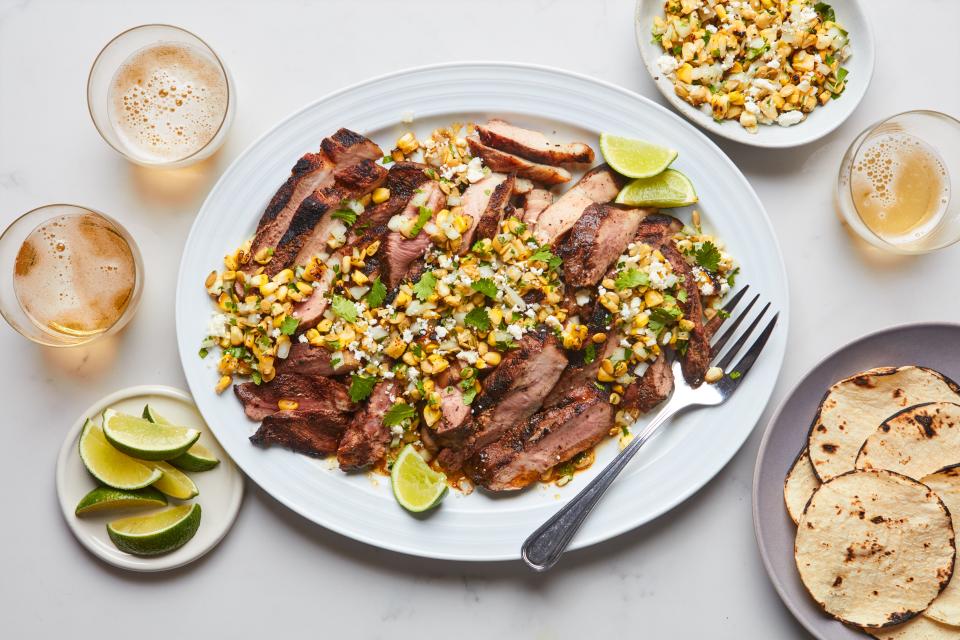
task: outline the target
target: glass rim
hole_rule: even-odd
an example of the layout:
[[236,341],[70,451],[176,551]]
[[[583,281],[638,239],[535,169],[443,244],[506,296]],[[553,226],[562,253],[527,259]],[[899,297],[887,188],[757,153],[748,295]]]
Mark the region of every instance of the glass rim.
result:
[[[126,158],[144,166],[162,167],[182,163],[202,153],[217,139],[227,120],[231,108],[232,95],[230,78],[225,65],[214,49],[201,37],[185,28],[167,23],[148,23],[127,28],[110,39],[101,49],[95,58],[88,72],[87,87],[87,100],[88,114],[101,137],[111,148]],[[133,160],[129,154],[112,143],[97,123],[91,103],[91,96],[93,73],[107,49],[121,38],[133,32],[152,27],[158,27],[176,30],[195,38],[211,53],[219,68],[225,81],[227,98],[221,119],[216,130],[206,143],[191,153],[175,160],[160,162],[146,162],[139,160]]]
[[[859,155],[863,146],[870,138],[872,133],[882,126],[898,118],[914,115],[921,116],[944,121],[960,130],[960,119],[949,114],[931,109],[913,109],[893,114],[875,122],[862,131],[848,149],[847,154],[852,164]],[[897,253],[904,253],[897,245],[886,240],[869,227],[863,219],[858,208],[853,204],[854,210],[866,229],[874,239],[888,249]],[[928,253],[948,247],[960,241],[960,236],[946,242],[926,249],[918,253]],[[851,202],[855,203],[852,179],[848,179],[846,187]]]
[[[0,233],[0,243],[10,234],[15,226],[26,218],[47,209],[62,207],[67,207],[80,210],[97,215],[107,221],[122,233],[123,240],[127,243],[134,259],[134,272],[135,277],[133,293],[123,311],[115,322],[102,333],[93,336],[90,340],[74,343],[61,343],[42,341],[38,341],[23,334],[17,321],[10,315],[4,304],[0,304],[0,315],[8,325],[18,333],[32,342],[55,348],[66,348],[86,345],[114,332],[115,328],[130,312],[131,304],[138,304],[139,295],[138,291],[142,291],[144,280],[142,257],[139,247],[131,234],[120,222],[111,216],[99,210],[85,205],[63,202],[56,202],[37,206],[21,214],[11,221]],[[27,235],[37,228],[33,227]]]

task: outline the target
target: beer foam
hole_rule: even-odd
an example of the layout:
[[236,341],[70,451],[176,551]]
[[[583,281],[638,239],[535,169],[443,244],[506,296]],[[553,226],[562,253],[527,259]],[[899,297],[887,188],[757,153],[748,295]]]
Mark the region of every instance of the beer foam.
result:
[[871,188],[869,196],[878,205],[885,208],[894,206],[898,200],[895,186],[905,167],[908,156],[921,155],[924,162],[936,173],[945,178],[947,174],[945,164],[936,152],[920,139],[907,135],[888,134],[879,137],[858,153],[853,169],[855,176],[862,183],[868,183]]
[[200,150],[217,134],[228,106],[228,91],[226,79],[220,65],[204,53],[189,45],[177,43],[161,43],[143,48],[132,54],[118,69],[110,85],[109,100],[112,126],[132,155],[149,162],[170,162],[185,158]]

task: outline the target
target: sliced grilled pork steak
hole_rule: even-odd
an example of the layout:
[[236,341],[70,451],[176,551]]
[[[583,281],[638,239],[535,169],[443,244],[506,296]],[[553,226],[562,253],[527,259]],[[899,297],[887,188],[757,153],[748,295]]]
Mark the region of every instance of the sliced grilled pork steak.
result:
[[335,452],[340,438],[347,426],[349,415],[325,408],[308,410],[282,411],[265,417],[257,432],[249,438],[252,443],[262,446],[276,445],[287,448],[295,452],[316,457],[322,456]]
[[482,449],[469,459],[464,466],[465,471],[474,482],[492,491],[504,491],[521,489],[537,480],[542,473],[600,442],[608,433],[613,424],[615,407],[611,405],[606,395],[591,384],[581,386],[571,391],[562,403],[534,414],[525,422],[513,428],[504,437]]
[[472,415],[470,406],[464,402],[463,392],[455,383],[444,388],[439,392],[440,400],[441,420],[436,424],[432,434],[433,438],[438,445],[444,447],[460,447],[469,435]]
[[350,400],[345,386],[331,379],[316,375],[278,374],[272,381],[258,385],[252,382],[243,383],[234,386],[234,392],[243,405],[246,416],[252,420],[261,420],[270,415],[279,411],[278,402],[283,399],[293,400],[299,403],[298,409],[302,411],[318,409],[327,409],[342,412],[354,411],[355,406]]
[[393,403],[393,398],[400,392],[396,382],[392,380],[383,380],[376,384],[365,406],[355,414],[344,434],[337,449],[337,458],[341,469],[345,471],[357,470],[373,465],[384,457],[391,441],[390,429],[383,424],[383,416]]
[[710,365],[711,357],[710,337],[703,324],[703,312],[699,289],[694,277],[692,268],[681,253],[676,249],[672,242],[666,242],[659,247],[664,256],[669,262],[674,272],[681,280],[687,294],[686,300],[679,303],[685,318],[694,323],[694,328],[689,331],[690,335],[686,350],[682,357],[681,362],[684,377],[691,386],[697,386],[702,383],[705,374]]
[[607,270],[623,252],[636,232],[641,222],[653,210],[628,208],[607,204],[595,204],[588,206],[558,246],[557,253],[564,262],[563,278],[567,285],[575,288],[594,286],[600,281]]
[[544,400],[542,408],[546,409],[562,403],[569,394],[584,385],[591,385],[596,381],[601,361],[605,358],[609,358],[620,348],[619,344],[622,334],[617,330],[613,330],[608,334],[608,338],[596,351],[594,359],[588,363],[583,361],[583,351],[574,352],[570,356],[571,362],[564,370],[554,386]]
[[335,364],[332,360],[334,354],[324,347],[316,346],[306,343],[294,342],[286,359],[278,360],[277,370],[281,373],[292,373],[322,376],[335,376],[349,373],[359,368],[360,363],[350,351],[344,350]]
[[462,241],[462,246],[471,247],[473,239],[492,238],[499,232],[501,221],[506,213],[511,209],[510,200],[516,175],[511,174],[495,187],[491,195],[475,229],[475,234],[468,244]]
[[586,208],[593,203],[604,203],[612,201],[625,183],[625,179],[604,164],[589,171],[572,187],[551,205],[541,212],[535,225],[537,234],[541,241],[551,244],[570,229]]
[[632,240],[635,243],[643,243],[655,248],[659,247],[664,243],[670,240],[672,236],[683,228],[683,224],[680,220],[668,215],[657,213],[651,213],[639,224],[636,234]]
[[[407,238],[398,232],[390,232],[386,237],[383,243],[381,261],[381,278],[388,289],[394,289],[399,285],[415,263],[421,259],[432,243],[429,236],[421,231],[418,235],[412,238]],[[430,182],[422,186],[421,191],[426,194],[426,200],[422,206],[434,212],[438,211],[444,201],[445,196],[436,182]],[[419,206],[414,206],[412,201],[401,215],[409,219],[417,219]]]
[[288,228],[275,246],[273,257],[265,267],[264,272],[272,276],[288,266],[295,266],[297,257],[304,245],[315,234],[324,234],[324,242],[329,237],[332,224],[336,222],[330,215],[339,207],[340,202],[348,196],[347,192],[337,186],[331,186],[314,192],[303,201],[290,221]]
[[662,353],[646,370],[637,380],[629,385],[624,392],[621,404],[623,408],[636,409],[641,414],[647,413],[670,396],[674,386],[673,374],[669,364]]
[[494,193],[509,177],[505,174],[493,172],[467,187],[462,196],[463,213],[470,216],[472,221],[470,228],[463,233],[459,253],[463,255],[469,252],[474,242],[475,234],[478,226],[485,213]]
[[[382,225],[386,225],[391,217],[404,211],[410,200],[422,186],[431,179],[425,173],[427,166],[421,163],[409,162],[398,162],[391,164],[387,172],[385,186],[390,192],[389,198],[384,202],[368,207],[359,217],[347,236],[347,245],[355,245],[359,239],[369,235],[375,235],[373,230]],[[371,242],[373,238],[364,240],[364,244]]]
[[375,160],[384,156],[382,149],[372,141],[364,136],[345,128],[341,128],[331,136],[321,141],[321,148],[339,167],[357,163],[363,160]]
[[529,179],[535,183],[550,185],[562,184],[569,181],[572,177],[569,171],[563,168],[532,162],[519,156],[490,147],[482,143],[478,137],[470,135],[467,139],[472,155],[480,157],[485,165],[494,171],[505,173],[515,173],[520,177]]
[[481,141],[488,146],[517,155],[532,161],[549,165],[555,165],[594,162],[594,151],[586,144],[577,142],[571,143],[553,143],[543,133],[514,126],[500,120],[495,119],[476,127]]
[[542,212],[552,205],[555,199],[554,194],[549,190],[538,188],[534,188],[525,194],[523,204],[523,212],[522,221],[528,224],[535,226]]

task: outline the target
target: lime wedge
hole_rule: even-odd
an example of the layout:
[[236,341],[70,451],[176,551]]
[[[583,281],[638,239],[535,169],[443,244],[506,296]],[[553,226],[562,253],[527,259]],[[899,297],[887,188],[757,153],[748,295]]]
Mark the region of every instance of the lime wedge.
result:
[[641,140],[622,137],[607,133],[602,133],[600,137],[600,148],[605,161],[618,173],[631,178],[645,178],[657,175],[666,169],[678,157],[678,151]]
[[166,462],[160,461],[145,461],[144,463],[150,465],[155,469],[161,472],[161,477],[152,486],[169,496],[181,500],[188,500],[199,495],[199,490],[194,482],[184,473]]
[[[183,470],[193,472],[201,472],[210,470],[219,464],[219,460],[204,446],[197,442],[181,455],[169,460],[170,464]],[[146,405],[142,413],[143,418],[153,423],[164,425],[172,424],[160,415],[151,405]]]
[[162,507],[168,504],[166,497],[159,491],[151,487],[146,487],[142,489],[131,491],[120,490],[107,487],[97,487],[88,493],[78,504],[75,510],[77,516],[117,509],[152,507]]
[[417,451],[412,445],[408,445],[401,451],[392,468],[391,475],[393,492],[396,499],[402,507],[412,512],[423,512],[438,505],[446,494],[448,489],[445,475],[430,468]]
[[108,441],[119,450],[132,456],[145,460],[164,460],[176,457],[183,453],[195,443],[200,435],[199,430],[170,425],[158,425],[141,418],[117,412],[112,409],[106,409],[103,415],[103,431]]
[[669,208],[690,205],[699,201],[692,183],[685,175],[674,169],[668,169],[657,176],[635,180],[625,186],[618,195],[615,202],[632,206],[639,206]]
[[101,427],[87,420],[79,440],[79,452],[82,462],[93,477],[103,484],[114,488],[130,490],[143,488],[150,485],[162,477],[162,472],[122,453],[113,447],[106,439]]
[[170,552],[186,544],[195,534],[199,527],[201,518],[201,506],[195,503],[177,506],[152,514],[121,519],[107,524],[108,536],[121,551],[136,555],[151,556]]

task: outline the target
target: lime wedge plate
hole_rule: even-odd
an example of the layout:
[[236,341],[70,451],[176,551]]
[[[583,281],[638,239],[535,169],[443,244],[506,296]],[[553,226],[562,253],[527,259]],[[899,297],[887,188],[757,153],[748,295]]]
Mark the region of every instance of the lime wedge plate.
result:
[[101,483],[114,488],[130,490],[139,489],[150,485],[162,477],[162,472],[128,456],[114,448],[106,439],[101,427],[87,419],[79,440],[79,455],[86,469]]
[[201,517],[201,508],[199,504],[193,503],[174,507],[152,514],[121,519],[107,524],[107,531],[110,538],[119,549],[130,554],[145,556],[157,555],[170,552],[186,544],[195,534],[199,528]]
[[107,487],[97,487],[84,496],[78,504],[75,510],[77,516],[106,511],[133,508],[160,507],[168,505],[167,498],[159,491],[151,487],[130,491],[120,490]]
[[169,496],[181,500],[188,500],[199,495],[199,490],[194,482],[184,473],[166,462],[160,461],[145,461],[145,463],[160,471],[162,475],[153,485],[156,489]]
[[617,173],[632,178],[645,178],[657,175],[666,169],[678,157],[678,151],[641,140],[622,137],[607,133],[602,133],[600,137],[600,149],[605,160]]
[[138,417],[120,413],[108,408],[103,414],[103,432],[110,444],[127,454],[145,460],[166,460],[179,456],[192,446],[200,436],[200,432],[195,429],[170,425],[158,425]]
[[419,513],[430,509],[438,505],[446,494],[448,489],[445,475],[430,468],[412,445],[407,445],[400,453],[393,466],[391,473],[392,486],[394,495],[399,504],[409,511]]
[[678,207],[694,204],[699,200],[690,180],[682,173],[673,169],[668,169],[653,177],[634,180],[623,188],[618,195],[615,202],[632,206],[641,206],[667,208]]
[[[219,460],[204,446],[197,442],[181,455],[169,460],[170,464],[185,471],[196,472],[208,471],[219,465]],[[149,403],[143,410],[142,417],[150,422],[162,425],[170,425],[171,423],[160,415]]]

